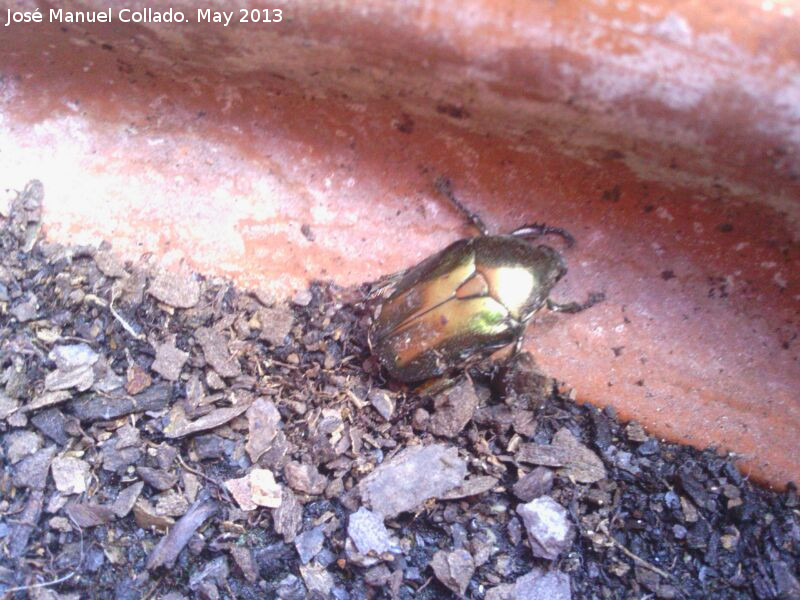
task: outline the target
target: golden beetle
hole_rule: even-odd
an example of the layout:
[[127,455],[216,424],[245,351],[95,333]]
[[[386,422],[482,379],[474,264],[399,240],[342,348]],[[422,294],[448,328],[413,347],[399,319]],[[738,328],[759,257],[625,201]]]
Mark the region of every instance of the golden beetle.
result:
[[547,234],[560,235],[570,247],[575,241],[565,230],[540,224],[522,226],[506,235],[490,235],[480,218],[466,209],[453,195],[448,179],[439,178],[436,185],[480,232],[479,236],[459,240],[407,270],[391,276],[379,283],[374,295],[380,298],[368,337],[371,350],[391,377],[401,382],[412,383],[442,376],[453,370],[463,368],[511,344],[518,350],[527,324],[538,310],[546,305],[552,311],[579,312],[604,299],[603,293],[592,293],[585,303],[558,304],[549,298],[550,291],[568,270],[560,252],[546,245],[532,245],[528,240]]

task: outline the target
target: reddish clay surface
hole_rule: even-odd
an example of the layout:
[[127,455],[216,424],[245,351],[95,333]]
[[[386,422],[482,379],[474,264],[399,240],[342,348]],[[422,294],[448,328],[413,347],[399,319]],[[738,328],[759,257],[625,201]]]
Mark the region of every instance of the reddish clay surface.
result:
[[[244,285],[286,294],[319,277],[353,285],[408,266],[470,230],[431,186],[437,174],[449,175],[460,198],[498,232],[534,220],[568,227],[580,243],[567,254],[571,272],[555,292],[558,299],[583,299],[589,290],[605,290],[608,301],[578,316],[543,314],[530,329],[525,343],[546,370],[574,386],[580,399],[613,407],[664,438],[735,451],[744,472],[775,486],[800,478],[800,341],[798,336],[800,244],[800,20],[797,3],[549,3],[472,1],[456,3],[355,3],[351,10],[332,2],[294,2],[284,6],[285,23],[267,26],[171,25],[13,25],[0,31],[6,56],[0,70],[0,187],[19,188],[32,176],[45,181],[47,230],[54,239],[94,243],[107,238],[128,257],[151,251],[167,262],[184,259],[204,273],[226,275]],[[300,231],[308,224],[313,242]]]

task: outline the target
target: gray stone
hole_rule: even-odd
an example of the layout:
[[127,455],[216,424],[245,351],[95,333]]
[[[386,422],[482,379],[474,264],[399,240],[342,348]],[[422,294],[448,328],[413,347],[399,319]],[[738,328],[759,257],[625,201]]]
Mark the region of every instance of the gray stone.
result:
[[168,490],[172,488],[177,484],[178,478],[177,474],[172,473],[159,469],[142,466],[138,466],[136,470],[139,477],[152,487],[160,491]]
[[554,475],[553,471],[545,467],[536,467],[514,484],[512,491],[518,498],[524,502],[528,502],[536,498],[549,493],[553,486]]
[[169,381],[175,381],[179,379],[183,367],[189,357],[189,353],[179,350],[175,345],[175,336],[173,335],[166,339],[163,343],[153,343],[152,345],[156,352],[156,357],[150,368]]
[[199,300],[200,286],[195,276],[188,269],[182,268],[178,271],[162,269],[151,282],[147,292],[163,303],[178,308],[189,308],[195,306]]
[[303,510],[296,496],[289,488],[284,486],[282,490],[281,504],[273,512],[273,519],[276,532],[281,535],[286,543],[291,543],[295,538],[302,522]]
[[52,408],[40,412],[31,418],[31,423],[40,431],[48,437],[60,445],[66,445],[69,440],[69,437],[66,432],[66,428],[67,420],[63,413],[56,408]]
[[547,445],[537,444],[521,444],[516,454],[516,459],[521,462],[554,467],[564,467],[559,470],[559,475],[563,477],[579,483],[593,483],[605,478],[606,474],[602,460],[592,451],[581,444],[567,428],[561,428],[554,436],[551,444]]
[[334,583],[333,576],[323,567],[315,563],[307,565],[301,565],[300,570],[301,576],[309,592],[316,592],[327,598],[329,596]]
[[41,490],[45,488],[47,477],[51,462],[57,451],[57,446],[50,446],[36,452],[20,461],[14,468],[12,479],[13,486]]
[[570,547],[574,536],[574,529],[569,520],[567,510],[548,496],[543,496],[523,505],[517,506],[517,512],[521,517],[525,526],[533,553],[539,557],[550,560],[555,560],[559,555]]
[[126,517],[132,509],[135,503],[142,491],[144,486],[144,482],[138,481],[120,491],[115,500],[111,506],[111,510],[120,518]]
[[257,398],[247,411],[249,429],[247,442],[245,448],[252,462],[256,463],[265,452],[270,449],[280,427],[281,417],[274,403],[266,398]]
[[68,389],[73,387],[80,391],[84,391],[90,388],[95,380],[93,365],[99,360],[99,355],[85,343],[57,346],[47,356],[56,363],[56,370],[46,375],[45,380],[45,388],[51,391]]
[[324,544],[325,539],[324,530],[324,526],[320,525],[310,530],[304,532],[295,538],[294,543],[302,564],[306,564],[316,556],[321,550]]
[[394,548],[388,531],[384,524],[381,516],[361,506],[355,513],[350,515],[347,530],[349,536],[359,553],[366,555],[379,555],[383,553],[392,551]]
[[431,561],[431,566],[437,579],[457,595],[463,596],[475,569],[474,561],[470,553],[464,549],[457,549],[451,552],[439,551],[435,553]]
[[66,506],[66,511],[70,518],[81,528],[92,527],[105,524],[111,521],[115,516],[112,510],[108,507],[95,504],[85,503],[74,503]]
[[213,329],[205,327],[200,327],[195,332],[195,339],[202,349],[207,363],[214,369],[219,376],[224,377],[236,377],[241,374],[241,368],[237,358],[230,353],[228,346],[228,338],[223,332]]
[[73,400],[68,404],[69,409],[75,417],[82,421],[89,421],[112,420],[132,413],[161,410],[166,407],[170,400],[172,389],[171,384],[161,383],[152,386],[136,396],[130,396],[122,391],[118,391],[108,396],[94,395],[79,399]]
[[264,308],[260,309],[255,313],[260,326],[260,338],[267,341],[274,346],[278,346],[283,345],[285,339],[291,331],[294,321],[294,314],[288,306],[284,305],[279,305],[273,308]]
[[9,310],[9,313],[19,321],[24,322],[30,321],[36,318],[38,309],[38,300],[36,296],[31,293],[28,298],[23,301],[16,304]]
[[90,465],[86,462],[80,459],[72,457],[53,458],[51,465],[51,473],[55,482],[56,487],[62,494],[79,494],[86,491],[90,473]]
[[467,472],[466,462],[458,456],[457,449],[438,444],[408,447],[378,467],[360,482],[358,488],[362,498],[367,505],[386,518],[395,516],[403,512],[412,510],[430,498],[438,498],[462,484]]
[[448,437],[454,437],[458,435],[472,418],[479,403],[479,399],[475,393],[473,384],[466,379],[457,385],[450,388],[435,398],[434,402],[435,410],[429,421],[428,429],[432,434]]
[[293,490],[312,495],[318,495],[323,493],[327,484],[327,478],[320,474],[315,467],[307,464],[303,464],[296,462],[290,462],[285,466],[284,475],[288,484]]
[[40,449],[42,444],[42,440],[40,435],[33,431],[24,430],[22,431],[14,431],[5,435],[6,456],[11,464],[15,464],[24,458],[31,455]]
[[387,392],[380,390],[374,390],[370,392],[368,397],[372,405],[375,409],[386,421],[390,421],[393,415],[395,408],[395,401]]
[[570,579],[568,574],[558,571],[545,571],[539,568],[534,568],[531,572],[518,578],[514,584],[504,584],[491,589],[486,593],[485,600],[571,600]]

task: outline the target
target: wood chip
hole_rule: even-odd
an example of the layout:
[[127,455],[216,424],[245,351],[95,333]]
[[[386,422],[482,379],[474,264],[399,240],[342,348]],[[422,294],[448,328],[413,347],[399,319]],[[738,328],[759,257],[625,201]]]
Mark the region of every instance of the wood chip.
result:
[[499,480],[491,476],[477,476],[465,480],[462,484],[442,495],[440,499],[447,500],[451,500],[480,495],[487,492],[496,486]]
[[178,475],[159,469],[156,469],[143,466],[138,466],[136,469],[138,475],[148,484],[152,487],[158,490],[163,491],[167,490],[175,486],[178,480]]
[[163,432],[166,437],[173,439],[212,429],[224,424],[245,412],[250,407],[250,402],[245,399],[231,407],[217,409],[193,421],[189,421],[182,406],[177,403],[170,412],[169,422]]
[[279,413],[273,402],[264,398],[257,398],[247,411],[247,415],[249,427],[248,438],[245,448],[251,460],[255,464],[262,455],[271,447],[280,426],[281,418]]
[[54,458],[51,463],[51,472],[57,489],[64,494],[79,494],[86,491],[89,477],[90,467],[88,463],[82,460],[71,457],[61,457],[59,458]]
[[176,308],[190,308],[198,304],[200,293],[200,285],[194,274],[184,267],[176,271],[165,269],[160,270],[150,284],[147,292],[163,303]]
[[95,504],[85,503],[74,503],[67,506],[65,510],[71,519],[80,527],[92,527],[105,524],[111,521],[115,517],[114,512],[108,507]]
[[132,509],[142,491],[144,486],[144,482],[139,481],[127,487],[120,491],[111,507],[112,511],[120,518],[127,516]]
[[303,509],[295,494],[288,487],[284,487],[282,491],[281,505],[273,511],[273,518],[275,531],[282,536],[286,543],[291,543],[295,538],[302,524]]
[[276,508],[280,506],[282,498],[282,488],[275,480],[272,472],[267,469],[254,468],[245,477],[226,480],[225,484],[243,511],[255,510],[259,505],[271,508]]
[[236,377],[241,374],[241,368],[237,358],[231,354],[228,348],[228,337],[222,332],[212,328],[200,327],[195,332],[195,338],[202,349],[207,363],[222,377]]
[[218,508],[216,502],[209,500],[197,500],[186,513],[155,546],[147,559],[146,568],[151,571],[162,566],[169,568],[173,566],[178,556],[194,534],[203,524],[207,519],[217,512]]
[[60,391],[46,392],[38,396],[28,404],[20,408],[19,410],[24,413],[59,404],[71,398],[72,394],[65,390],[58,390]]
[[69,409],[75,417],[82,421],[90,422],[115,419],[133,413],[149,411],[156,411],[164,409],[168,404],[172,394],[172,385],[167,383],[161,383],[150,387],[140,394],[135,396],[130,396],[120,390],[108,395],[94,395],[74,400],[67,405]]
[[177,381],[180,377],[183,368],[190,354],[180,350],[176,347],[175,342],[176,336],[172,335],[166,339],[163,343],[152,343],[156,353],[156,357],[150,368],[169,381]]
[[531,444],[521,444],[516,454],[516,459],[521,462],[554,467],[563,467],[558,471],[559,475],[579,483],[593,483],[606,478],[605,468],[601,459],[593,452],[581,444],[567,428],[561,428],[554,436],[551,445]]

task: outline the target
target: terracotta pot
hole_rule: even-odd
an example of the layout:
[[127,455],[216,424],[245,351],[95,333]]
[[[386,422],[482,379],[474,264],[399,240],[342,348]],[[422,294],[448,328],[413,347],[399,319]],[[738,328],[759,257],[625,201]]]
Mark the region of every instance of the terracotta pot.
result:
[[[556,293],[559,299],[581,299],[591,290],[605,290],[608,301],[576,317],[543,314],[529,331],[526,344],[546,370],[575,387],[579,399],[613,407],[660,437],[734,451],[744,472],[775,486],[800,478],[800,298],[798,228],[800,216],[800,5],[795,1],[589,3],[469,0],[460,2],[310,1],[269,4],[283,11],[281,23],[240,24],[199,23],[195,2],[159,0],[151,8],[184,12],[187,23],[58,23],[13,24],[2,30],[5,59],[0,69],[0,184],[16,189],[35,176],[46,183],[46,229],[55,240],[95,243],[106,238],[129,257],[152,251],[170,262],[182,258],[204,273],[230,276],[240,284],[287,294],[320,277],[351,285],[409,266],[470,230],[431,185],[437,175],[449,175],[460,199],[500,232],[531,220],[569,227],[579,242],[567,255],[571,271]],[[63,10],[107,10],[108,2],[92,1]],[[31,10],[33,5],[5,2],[0,20],[8,8]],[[112,1],[113,18],[125,6]]]

